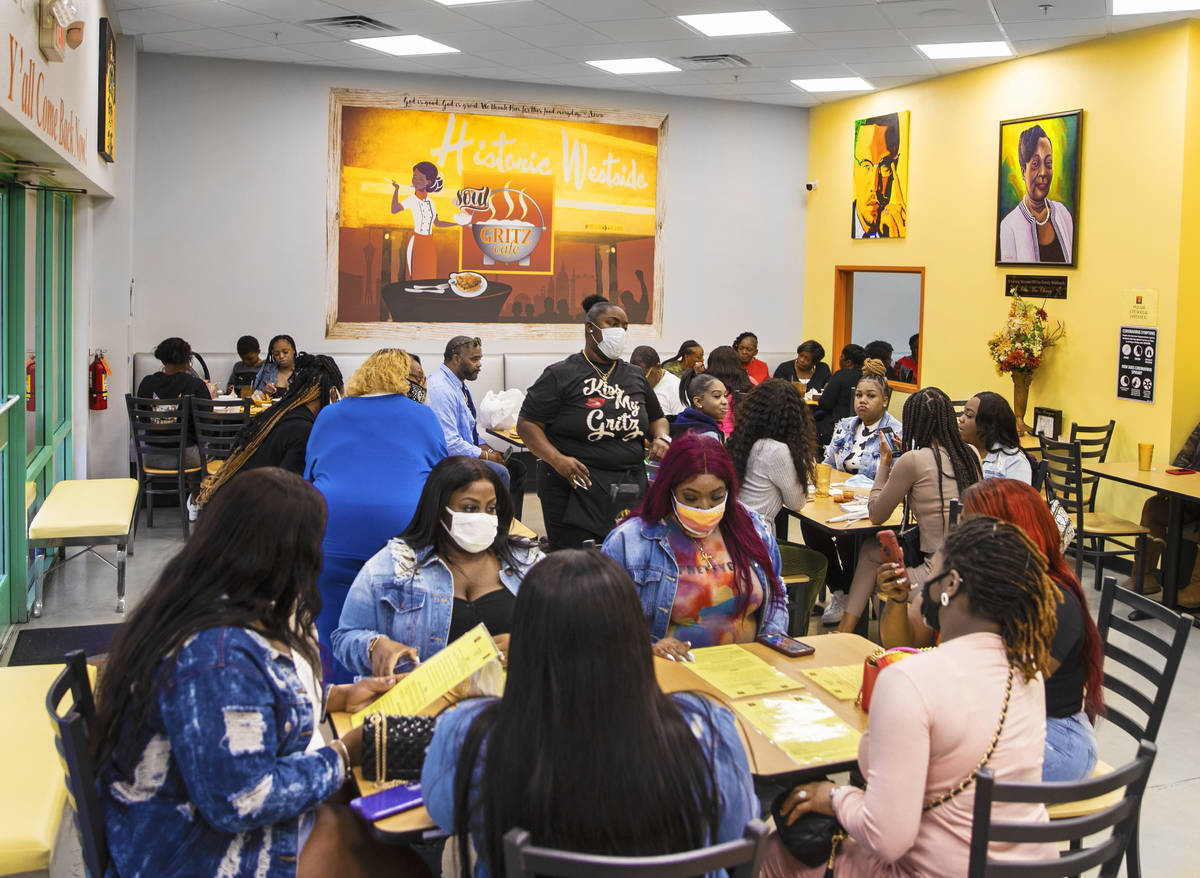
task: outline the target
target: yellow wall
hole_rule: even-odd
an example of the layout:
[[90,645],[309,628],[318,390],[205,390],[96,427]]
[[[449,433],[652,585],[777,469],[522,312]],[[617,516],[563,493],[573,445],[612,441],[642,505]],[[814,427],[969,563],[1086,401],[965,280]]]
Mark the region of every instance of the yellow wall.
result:
[[[1193,143],[1200,143],[1200,25],[1184,24],[1089,43],[816,108],[811,113],[809,175],[822,183],[808,198],[804,336],[831,339],[834,265],[925,266],[926,280],[922,345],[922,384],[940,386],[955,400],[989,389],[1011,396],[1011,381],[996,374],[985,347],[987,338],[1001,327],[1011,300],[1003,295],[1005,273],[1040,273],[1036,268],[994,266],[999,121],[1083,108],[1080,203],[1077,215],[1078,268],[1044,271],[1068,276],[1068,299],[1047,302],[1050,319],[1064,321],[1068,337],[1051,351],[1031,386],[1029,420],[1036,404],[1062,409],[1065,423],[1118,423],[1109,460],[1135,460],[1137,442],[1155,442],[1157,465],[1169,460],[1200,416],[1195,369],[1182,362],[1200,336],[1200,217],[1200,172]],[[853,120],[894,110],[911,110],[907,239],[850,240]],[[1123,291],[1138,287],[1159,290],[1159,363],[1154,405],[1115,399],[1117,342]],[[1136,518],[1142,494],[1105,485],[1106,507]]]

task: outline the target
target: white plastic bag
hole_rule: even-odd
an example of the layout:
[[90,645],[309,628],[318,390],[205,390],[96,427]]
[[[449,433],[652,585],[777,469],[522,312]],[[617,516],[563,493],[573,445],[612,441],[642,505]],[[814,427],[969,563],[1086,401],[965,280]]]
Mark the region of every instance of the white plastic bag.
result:
[[489,390],[477,409],[477,427],[478,431],[492,430],[503,431],[515,427],[525,394],[522,390],[511,388],[498,393]]

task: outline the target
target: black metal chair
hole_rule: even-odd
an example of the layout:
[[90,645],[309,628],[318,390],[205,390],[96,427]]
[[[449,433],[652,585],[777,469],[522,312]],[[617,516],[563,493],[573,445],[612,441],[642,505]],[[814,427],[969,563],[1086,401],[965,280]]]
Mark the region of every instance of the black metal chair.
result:
[[[1087,426],[1072,423],[1068,441],[1079,443],[1081,460],[1101,462],[1105,461],[1115,427],[1115,420],[1110,420],[1107,425]],[[1081,477],[1086,512],[1093,512],[1100,477],[1084,473]]]
[[[76,649],[65,656],[66,666],[51,686],[46,698],[46,705],[54,730],[56,746],[64,769],[68,798],[80,838],[83,863],[87,878],[103,878],[109,862],[104,823],[94,769],[89,750],[89,726],[96,722],[96,712],[84,652]],[[69,693],[72,701],[63,714],[63,701]]]
[[[139,492],[139,502],[144,502],[148,527],[153,527],[153,497],[159,495],[177,495],[184,537],[189,535],[189,524],[186,503],[189,482],[199,483],[202,471],[200,464],[188,465],[187,460],[190,435],[191,396],[167,400],[135,397],[126,393],[127,409],[136,457]],[[175,459],[172,466],[146,464],[147,455],[168,456],[173,454]]]
[[[1095,585],[1098,589],[1102,581],[1105,560],[1134,555],[1135,589],[1143,593],[1144,566],[1143,562],[1149,530],[1139,524],[1109,513],[1090,511],[1085,497],[1080,443],[1076,442],[1059,442],[1039,436],[1043,461],[1046,465],[1045,484],[1052,498],[1057,499],[1067,513],[1075,519],[1076,533],[1074,551],[1076,577],[1082,579],[1084,560],[1091,560],[1095,568]],[[1110,543],[1116,547],[1112,549],[1105,548]]]
[[956,417],[961,417],[964,410],[965,406],[969,399],[962,400],[952,400],[950,403]]
[[689,878],[720,869],[727,870],[730,878],[755,878],[759,873],[770,828],[760,820],[755,819],[748,822],[743,840],[727,842],[687,852],[647,857],[626,857],[585,854],[531,846],[529,832],[519,828],[510,829],[504,836],[505,867],[508,878],[532,878],[536,875],[557,878]]
[[[1032,783],[997,782],[990,767],[981,768],[976,777],[968,878],[984,878],[988,876],[1021,876],[1025,878],[1055,878],[1076,875],[1099,865],[1101,878],[1116,878],[1123,854],[1135,838],[1140,804],[1157,751],[1153,742],[1141,741],[1134,760],[1108,774],[1078,782]],[[997,802],[1054,804],[1104,796],[1124,787],[1122,797],[1087,815],[1046,822],[1019,822],[993,819],[993,804]],[[993,841],[1007,843],[1052,843],[1071,842],[1072,847],[1055,858],[1040,861],[1020,860],[992,860],[988,858],[988,844]],[[1084,838],[1107,832],[1103,839],[1086,847],[1082,845]]]
[[190,413],[205,474],[211,475],[219,469],[222,462],[227,459],[237,436],[249,421],[250,399],[216,401],[209,399],[191,398]]

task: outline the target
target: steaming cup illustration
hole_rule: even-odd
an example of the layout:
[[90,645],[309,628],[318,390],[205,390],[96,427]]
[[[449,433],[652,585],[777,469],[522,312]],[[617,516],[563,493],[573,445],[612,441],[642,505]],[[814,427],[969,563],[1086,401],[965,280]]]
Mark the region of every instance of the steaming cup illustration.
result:
[[[505,192],[504,199],[508,207],[508,216],[504,219],[497,219],[495,203],[490,204],[491,219],[474,222],[471,227],[475,241],[484,255],[484,265],[491,265],[497,262],[527,266],[530,262],[529,257],[537,246],[546,227],[543,213],[536,201],[523,191],[507,188],[494,190],[493,197]],[[525,220],[530,205],[537,211],[538,225]],[[519,204],[521,209],[519,218],[512,217]],[[516,204],[512,198],[507,193],[516,193]]]

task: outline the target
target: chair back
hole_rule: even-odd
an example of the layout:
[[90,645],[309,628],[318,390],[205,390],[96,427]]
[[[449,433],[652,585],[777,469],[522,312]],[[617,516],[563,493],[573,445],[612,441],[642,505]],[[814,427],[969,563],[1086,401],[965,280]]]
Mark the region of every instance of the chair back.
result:
[[237,436],[249,421],[250,399],[216,401],[211,399],[191,398],[190,415],[193,423],[202,460],[206,466],[209,461],[222,461],[227,459]]
[[[1104,577],[1097,625],[1104,642],[1105,665],[1103,678],[1107,719],[1137,740],[1156,741],[1193,621],[1191,616],[1178,613],[1130,590],[1117,587],[1115,577]],[[1147,625],[1130,621],[1117,604],[1141,612],[1167,627],[1169,636],[1163,637]],[[1134,654],[1122,645],[1127,641],[1113,642],[1113,633],[1119,633],[1156,653],[1153,663]],[[1122,700],[1114,702],[1114,695]]]
[[1061,442],[1039,435],[1042,462],[1045,466],[1043,486],[1050,497],[1059,501],[1065,511],[1075,519],[1077,539],[1081,539],[1083,532],[1083,515],[1088,509],[1084,503],[1080,450],[1079,444],[1075,442]]
[[969,400],[951,400],[950,404],[952,407],[956,418],[961,417],[966,404]]
[[1033,463],[1031,482],[1032,487],[1040,493],[1043,492],[1049,468],[1049,462],[1043,458]]
[[[104,824],[94,770],[89,750],[89,725],[96,722],[96,711],[83,650],[75,650],[65,656],[66,666],[51,686],[46,698],[46,706],[54,731],[56,748],[64,769],[68,798],[80,837],[83,863],[88,878],[103,878],[109,863]],[[64,699],[70,693],[71,703],[64,714],[60,713]]]
[[182,472],[188,441],[192,397],[186,396],[174,399],[139,398],[126,393],[127,409],[139,471],[144,470],[144,455],[148,450],[165,452],[175,449],[178,455],[177,468]]
[[[1107,425],[1095,426],[1083,426],[1072,422],[1069,441],[1079,443],[1081,460],[1105,462],[1115,426],[1115,420],[1110,420]],[[1096,475],[1082,474],[1083,496],[1087,512],[1093,512],[1098,487],[1100,479]]]
[[958,522],[961,514],[962,506],[961,502],[957,498],[953,498],[949,501],[948,522],[948,528],[953,528]]
[[645,857],[626,857],[585,854],[532,846],[528,830],[517,828],[509,830],[504,837],[505,867],[508,878],[532,878],[536,875],[557,878],[689,878],[722,869],[727,870],[730,878],[755,878],[759,873],[769,832],[768,825],[753,818],[747,825],[743,839],[680,853]]
[[[1142,740],[1134,760],[1110,773],[1078,782],[1021,783],[996,782],[992,767],[981,768],[976,777],[968,878],[1011,875],[1026,878],[1053,878],[1076,875],[1099,866],[1099,876],[1116,876],[1125,850],[1136,828],[1141,800],[1157,752],[1155,743]],[[1124,797],[1110,805],[1086,815],[1043,822],[998,821],[993,819],[992,808],[994,802],[1038,803],[1051,804],[1082,801],[1110,793],[1124,786]],[[991,841],[1009,843],[1044,843],[1079,842],[1080,846],[1043,861],[1008,861],[988,859],[988,846]],[[1083,847],[1083,839],[1102,833],[1106,834]]]

